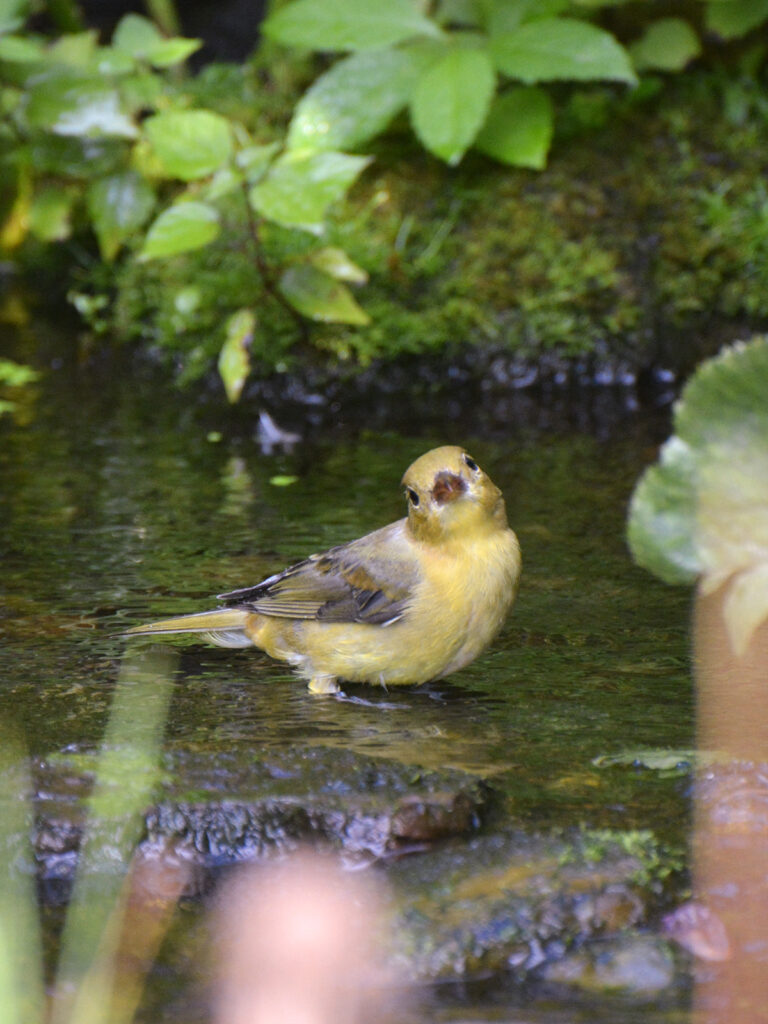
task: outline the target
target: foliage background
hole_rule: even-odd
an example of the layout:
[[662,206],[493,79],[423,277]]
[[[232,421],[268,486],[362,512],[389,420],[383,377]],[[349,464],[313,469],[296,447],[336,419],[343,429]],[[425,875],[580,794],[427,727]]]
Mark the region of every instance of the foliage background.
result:
[[684,373],[722,340],[762,326],[765,315],[766,194],[758,172],[765,119],[764,48],[758,32],[768,13],[758,0],[715,0],[681,5],[511,0],[398,1],[382,7],[366,0],[297,0],[273,5],[258,46],[246,60],[186,70],[201,42],[179,35],[178,14],[168,2],[122,17],[109,39],[101,38],[78,5],[1,0],[0,69],[4,110],[2,243],[12,266],[48,292],[58,281],[95,339],[132,345],[175,368],[179,381],[191,381],[217,367],[229,400],[236,401],[246,383],[277,372],[347,374],[375,362],[432,355],[517,384],[547,379],[633,380],[647,368],[664,364]]

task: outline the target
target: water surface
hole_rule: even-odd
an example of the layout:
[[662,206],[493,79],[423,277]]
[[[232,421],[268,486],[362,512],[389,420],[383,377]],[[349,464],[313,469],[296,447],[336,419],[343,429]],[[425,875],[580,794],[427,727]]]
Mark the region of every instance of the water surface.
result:
[[[0,501],[3,608],[0,624],[0,682],[3,713],[22,723],[33,755],[95,748],[103,731],[124,642],[119,632],[136,622],[212,607],[211,595],[255,582],[290,562],[383,525],[405,514],[398,480],[412,459],[436,444],[462,443],[502,489],[523,550],[524,571],[517,605],[495,645],[470,667],[435,685],[389,690],[348,685],[348,701],[312,698],[286,668],[258,652],[218,650],[191,639],[176,641],[184,649],[167,731],[168,750],[260,759],[277,750],[315,746],[348,749],[427,767],[460,767],[489,778],[502,798],[503,814],[533,827],[574,825],[652,829],[662,838],[685,843],[689,799],[684,779],[642,769],[600,769],[593,758],[638,748],[691,747],[693,728],[688,656],[688,592],[662,585],[632,565],[623,538],[627,502],[636,479],[667,430],[663,413],[628,410],[606,426],[586,396],[567,406],[577,412],[551,415],[562,396],[526,401],[533,427],[503,401],[483,409],[457,396],[400,414],[403,398],[375,412],[376,429],[336,414],[337,426],[312,427],[290,413],[303,438],[290,449],[261,450],[242,413],[236,420],[129,365],[81,368],[65,360],[49,371],[18,422],[7,417],[0,425]],[[271,481],[289,475],[298,479],[285,487]]]

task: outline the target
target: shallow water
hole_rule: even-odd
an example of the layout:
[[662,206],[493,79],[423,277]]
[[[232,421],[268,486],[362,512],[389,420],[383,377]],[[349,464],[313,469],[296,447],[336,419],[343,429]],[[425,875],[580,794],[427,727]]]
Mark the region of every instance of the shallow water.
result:
[[[0,673],[4,711],[22,724],[33,754],[91,749],[101,738],[124,641],[117,635],[128,624],[211,607],[210,595],[251,583],[309,553],[352,538],[403,515],[399,478],[412,459],[437,443],[463,443],[502,489],[523,550],[524,574],[515,610],[492,648],[467,669],[436,685],[389,690],[346,686],[347,700],[312,698],[285,668],[258,652],[217,650],[186,639],[167,732],[168,750],[214,752],[253,759],[290,746],[339,747],[426,767],[459,767],[492,779],[503,800],[502,813],[531,826],[568,825],[653,829],[660,838],[684,844],[688,820],[687,781],[677,773],[595,767],[593,758],[639,748],[692,747],[692,694],[688,661],[688,592],[666,587],[632,565],[623,538],[626,505],[634,483],[668,429],[664,413],[628,410],[608,426],[591,417],[584,395],[566,417],[526,400],[539,427],[527,427],[502,404],[480,416],[475,403],[431,403],[421,418],[412,407],[400,427],[399,400],[375,416],[390,423],[387,431],[352,422],[310,429],[292,449],[263,453],[249,428],[144,373],[112,365],[84,370],[66,360],[55,364],[23,409],[21,424],[8,417],[0,424],[0,502],[3,609],[0,625]],[[535,1020],[563,1021],[562,1008],[536,1011]],[[298,478],[286,487],[270,482],[285,475]],[[449,1002],[438,1012],[453,1020]]]

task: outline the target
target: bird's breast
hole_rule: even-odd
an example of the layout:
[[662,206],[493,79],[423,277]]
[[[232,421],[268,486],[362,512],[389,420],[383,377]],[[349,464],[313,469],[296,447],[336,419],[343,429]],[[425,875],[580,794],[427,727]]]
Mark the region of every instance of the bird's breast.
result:
[[447,675],[473,660],[490,642],[500,629],[513,602],[517,589],[521,564],[519,544],[514,533],[509,529],[495,531],[485,536],[446,546],[431,554],[427,553],[422,564],[423,576],[408,614],[409,624],[422,638],[420,642],[443,652],[439,675]]

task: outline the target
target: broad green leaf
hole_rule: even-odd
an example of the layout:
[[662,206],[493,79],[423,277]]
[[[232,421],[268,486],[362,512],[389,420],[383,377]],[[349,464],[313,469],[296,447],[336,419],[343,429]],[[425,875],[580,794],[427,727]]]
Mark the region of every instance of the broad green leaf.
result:
[[44,58],[45,54],[45,49],[42,42],[35,38],[7,35],[0,39],[0,60],[10,62],[17,62],[21,63],[36,62]]
[[702,592],[709,593],[726,584],[724,609],[726,622],[735,651],[743,652],[755,627],[768,615],[768,402],[768,338],[761,337],[729,347],[714,359],[702,364],[688,383],[675,410],[674,436],[662,447],[659,463],[646,471],[635,490],[629,510],[628,539],[636,561],[669,582],[690,581],[699,576]]
[[244,308],[232,314],[226,323],[226,337],[218,358],[218,371],[223,382],[229,403],[234,403],[238,401],[250,370],[250,350],[256,325],[256,317],[252,310]]
[[71,215],[74,197],[70,190],[52,186],[43,189],[33,199],[29,213],[29,227],[32,234],[44,241],[60,241],[69,237],[71,233]]
[[164,38],[154,23],[145,17],[133,13],[129,13],[122,17],[116,27],[112,37],[112,45],[134,57],[144,58],[155,45],[162,42]]
[[113,36],[113,46],[138,60],[143,60],[157,67],[169,67],[182,62],[202,45],[201,40],[176,37],[170,39],[163,36],[153,22],[137,14],[127,14],[120,20]]
[[570,0],[503,0],[484,0],[486,32],[492,36],[512,31],[525,21],[550,17],[558,14],[570,7]]
[[12,32],[22,27],[25,15],[27,14],[29,7],[29,0],[0,0],[0,34]]
[[671,437],[661,449],[658,464],[647,469],[635,489],[629,509],[628,540],[635,561],[667,583],[692,583],[703,568],[695,537],[696,493],[696,467],[694,457],[688,445],[678,437]]
[[29,124],[34,127],[47,129],[61,136],[90,137],[112,136],[133,139],[139,134],[133,121],[123,109],[121,99],[117,91],[98,79],[77,77],[66,75],[50,75],[34,84],[29,90],[26,115]]
[[167,174],[185,181],[189,181],[208,176],[227,163],[232,154],[233,144],[229,122],[221,115],[205,110],[172,110],[157,114],[145,121],[145,131],[154,152]]
[[58,37],[50,46],[48,52],[48,58],[51,63],[64,65],[74,71],[86,72],[93,70],[93,63],[98,45],[98,34],[94,29],[75,33],[66,33]]
[[714,0],[706,5],[705,16],[705,26],[708,31],[715,33],[724,39],[739,38],[760,25],[768,18],[768,0]]
[[297,104],[288,132],[288,147],[294,149],[335,150],[353,150],[383,130],[397,113],[406,106],[418,78],[434,58],[434,51],[430,47],[413,47],[360,52],[343,59],[318,78]]
[[554,121],[552,103],[547,93],[538,88],[520,86],[513,89],[496,98],[492,105],[484,125],[474,143],[475,148],[499,161],[511,165],[539,169],[545,166],[553,133]]
[[264,144],[255,144],[244,147],[236,155],[235,161],[237,165],[243,172],[248,183],[253,185],[262,178],[280,148],[280,142],[275,142]]
[[280,474],[270,477],[269,482],[272,486],[283,487],[290,486],[297,482],[300,478],[294,475]]
[[382,49],[419,35],[440,36],[440,30],[436,24],[420,12],[414,0],[297,0],[281,7],[263,23],[262,30],[268,37],[286,45],[316,50],[347,50]]
[[214,208],[203,203],[191,201],[178,203],[163,211],[150,227],[143,247],[139,255],[140,260],[172,256],[202,247],[208,244],[218,236],[220,230],[218,213]]
[[442,26],[452,26],[481,27],[484,21],[485,9],[487,3],[482,0],[441,0],[436,6],[437,10],[435,16]]
[[417,135],[427,149],[451,165],[458,163],[475,138],[487,115],[495,84],[495,75],[491,60],[486,52],[476,49],[454,48],[434,64],[420,77],[413,94],[410,106],[412,124]]
[[610,79],[634,83],[636,79],[626,50],[607,32],[583,21],[569,18],[545,18],[526,22],[513,31],[491,38],[490,46],[497,68],[506,75],[530,83],[541,81]]
[[325,273],[310,264],[299,264],[287,269],[280,278],[279,287],[284,296],[300,314],[317,321],[343,323],[362,326],[370,322],[369,316],[357,303],[347,287]]
[[701,47],[698,37],[689,23],[681,18],[664,18],[651,23],[640,40],[631,45],[630,52],[635,66],[638,70],[647,69],[656,69],[664,71],[682,71],[691,60],[700,55]]
[[241,172],[231,166],[226,166],[215,172],[210,181],[205,184],[198,195],[206,202],[213,202],[226,195],[230,194],[237,189],[241,188],[244,182],[244,178]]
[[101,75],[124,76],[136,72],[136,63],[131,56],[112,47],[102,46],[95,51],[93,63],[96,71]]
[[98,240],[102,258],[106,261],[111,261],[128,238],[147,222],[155,203],[155,196],[151,187],[143,177],[134,171],[127,170],[92,181],[87,192],[87,208]]
[[320,270],[338,280],[346,281],[357,284],[365,284],[368,280],[368,273],[353,262],[342,249],[328,246],[314,251],[309,257],[312,264]]
[[313,233],[321,233],[328,206],[342,198],[351,184],[369,162],[369,158],[331,152],[307,154],[287,154],[274,164],[265,178],[250,190],[250,200],[255,210],[266,218],[288,227],[298,227]]

